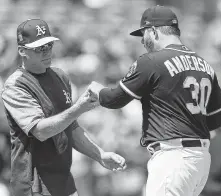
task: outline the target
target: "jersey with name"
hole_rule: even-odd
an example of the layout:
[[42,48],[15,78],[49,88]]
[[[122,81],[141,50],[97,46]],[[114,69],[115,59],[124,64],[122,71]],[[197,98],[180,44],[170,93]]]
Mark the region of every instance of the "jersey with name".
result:
[[176,138],[198,138],[209,139],[210,137],[207,121],[207,116],[221,112],[221,91],[214,70],[208,62],[194,52],[183,45],[170,45],[162,50],[148,54],[144,54],[136,61],[132,65],[126,76],[120,81],[120,85],[125,92],[137,99],[141,100],[143,113],[143,139],[148,143],[156,141],[166,140]]

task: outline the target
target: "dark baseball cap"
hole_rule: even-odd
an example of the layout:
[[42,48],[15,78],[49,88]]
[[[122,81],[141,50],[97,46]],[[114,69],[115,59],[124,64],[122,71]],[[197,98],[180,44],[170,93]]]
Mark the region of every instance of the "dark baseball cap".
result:
[[141,31],[142,30],[149,27],[156,26],[154,27],[163,26],[173,26],[177,28],[178,28],[178,20],[176,15],[172,10],[167,7],[157,5],[151,8],[146,9],[143,14],[141,20],[140,24],[140,28],[130,33],[130,35],[135,36],[140,36],[142,37],[143,35]]
[[51,36],[51,34],[48,26],[46,22],[40,19],[28,19],[19,25],[17,29],[17,42],[19,46],[25,46],[29,48],[35,48],[41,46],[50,42],[59,40],[58,38]]

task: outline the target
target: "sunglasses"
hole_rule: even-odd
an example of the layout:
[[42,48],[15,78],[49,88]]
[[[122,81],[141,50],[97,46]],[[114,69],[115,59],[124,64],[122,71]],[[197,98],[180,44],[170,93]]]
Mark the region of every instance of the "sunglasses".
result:
[[46,44],[35,48],[31,48],[23,46],[21,46],[27,49],[33,50],[37,53],[44,52],[51,50],[54,44],[54,42],[50,42]]

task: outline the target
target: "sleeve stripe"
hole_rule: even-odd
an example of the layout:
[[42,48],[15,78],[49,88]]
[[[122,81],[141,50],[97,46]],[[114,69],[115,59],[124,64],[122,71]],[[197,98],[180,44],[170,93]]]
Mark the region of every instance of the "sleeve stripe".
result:
[[214,111],[207,114],[207,116],[210,116],[215,114],[221,112],[221,108],[219,108],[219,109]]
[[141,99],[142,97],[137,95],[127,88],[122,82],[123,81],[120,81],[120,85],[124,91],[133,97],[137,99]]

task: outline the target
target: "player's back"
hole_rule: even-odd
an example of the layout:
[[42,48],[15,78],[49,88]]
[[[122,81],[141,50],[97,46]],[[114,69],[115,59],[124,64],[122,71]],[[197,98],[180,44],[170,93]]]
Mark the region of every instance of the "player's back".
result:
[[143,112],[143,129],[149,141],[153,141],[164,140],[174,138],[209,138],[209,132],[206,121],[206,116],[209,109],[207,108],[210,98],[213,86],[213,82],[216,77],[213,68],[201,57],[183,45],[169,45],[163,50],[142,56],[139,64],[145,64],[145,71],[148,76],[148,90],[141,99]]

